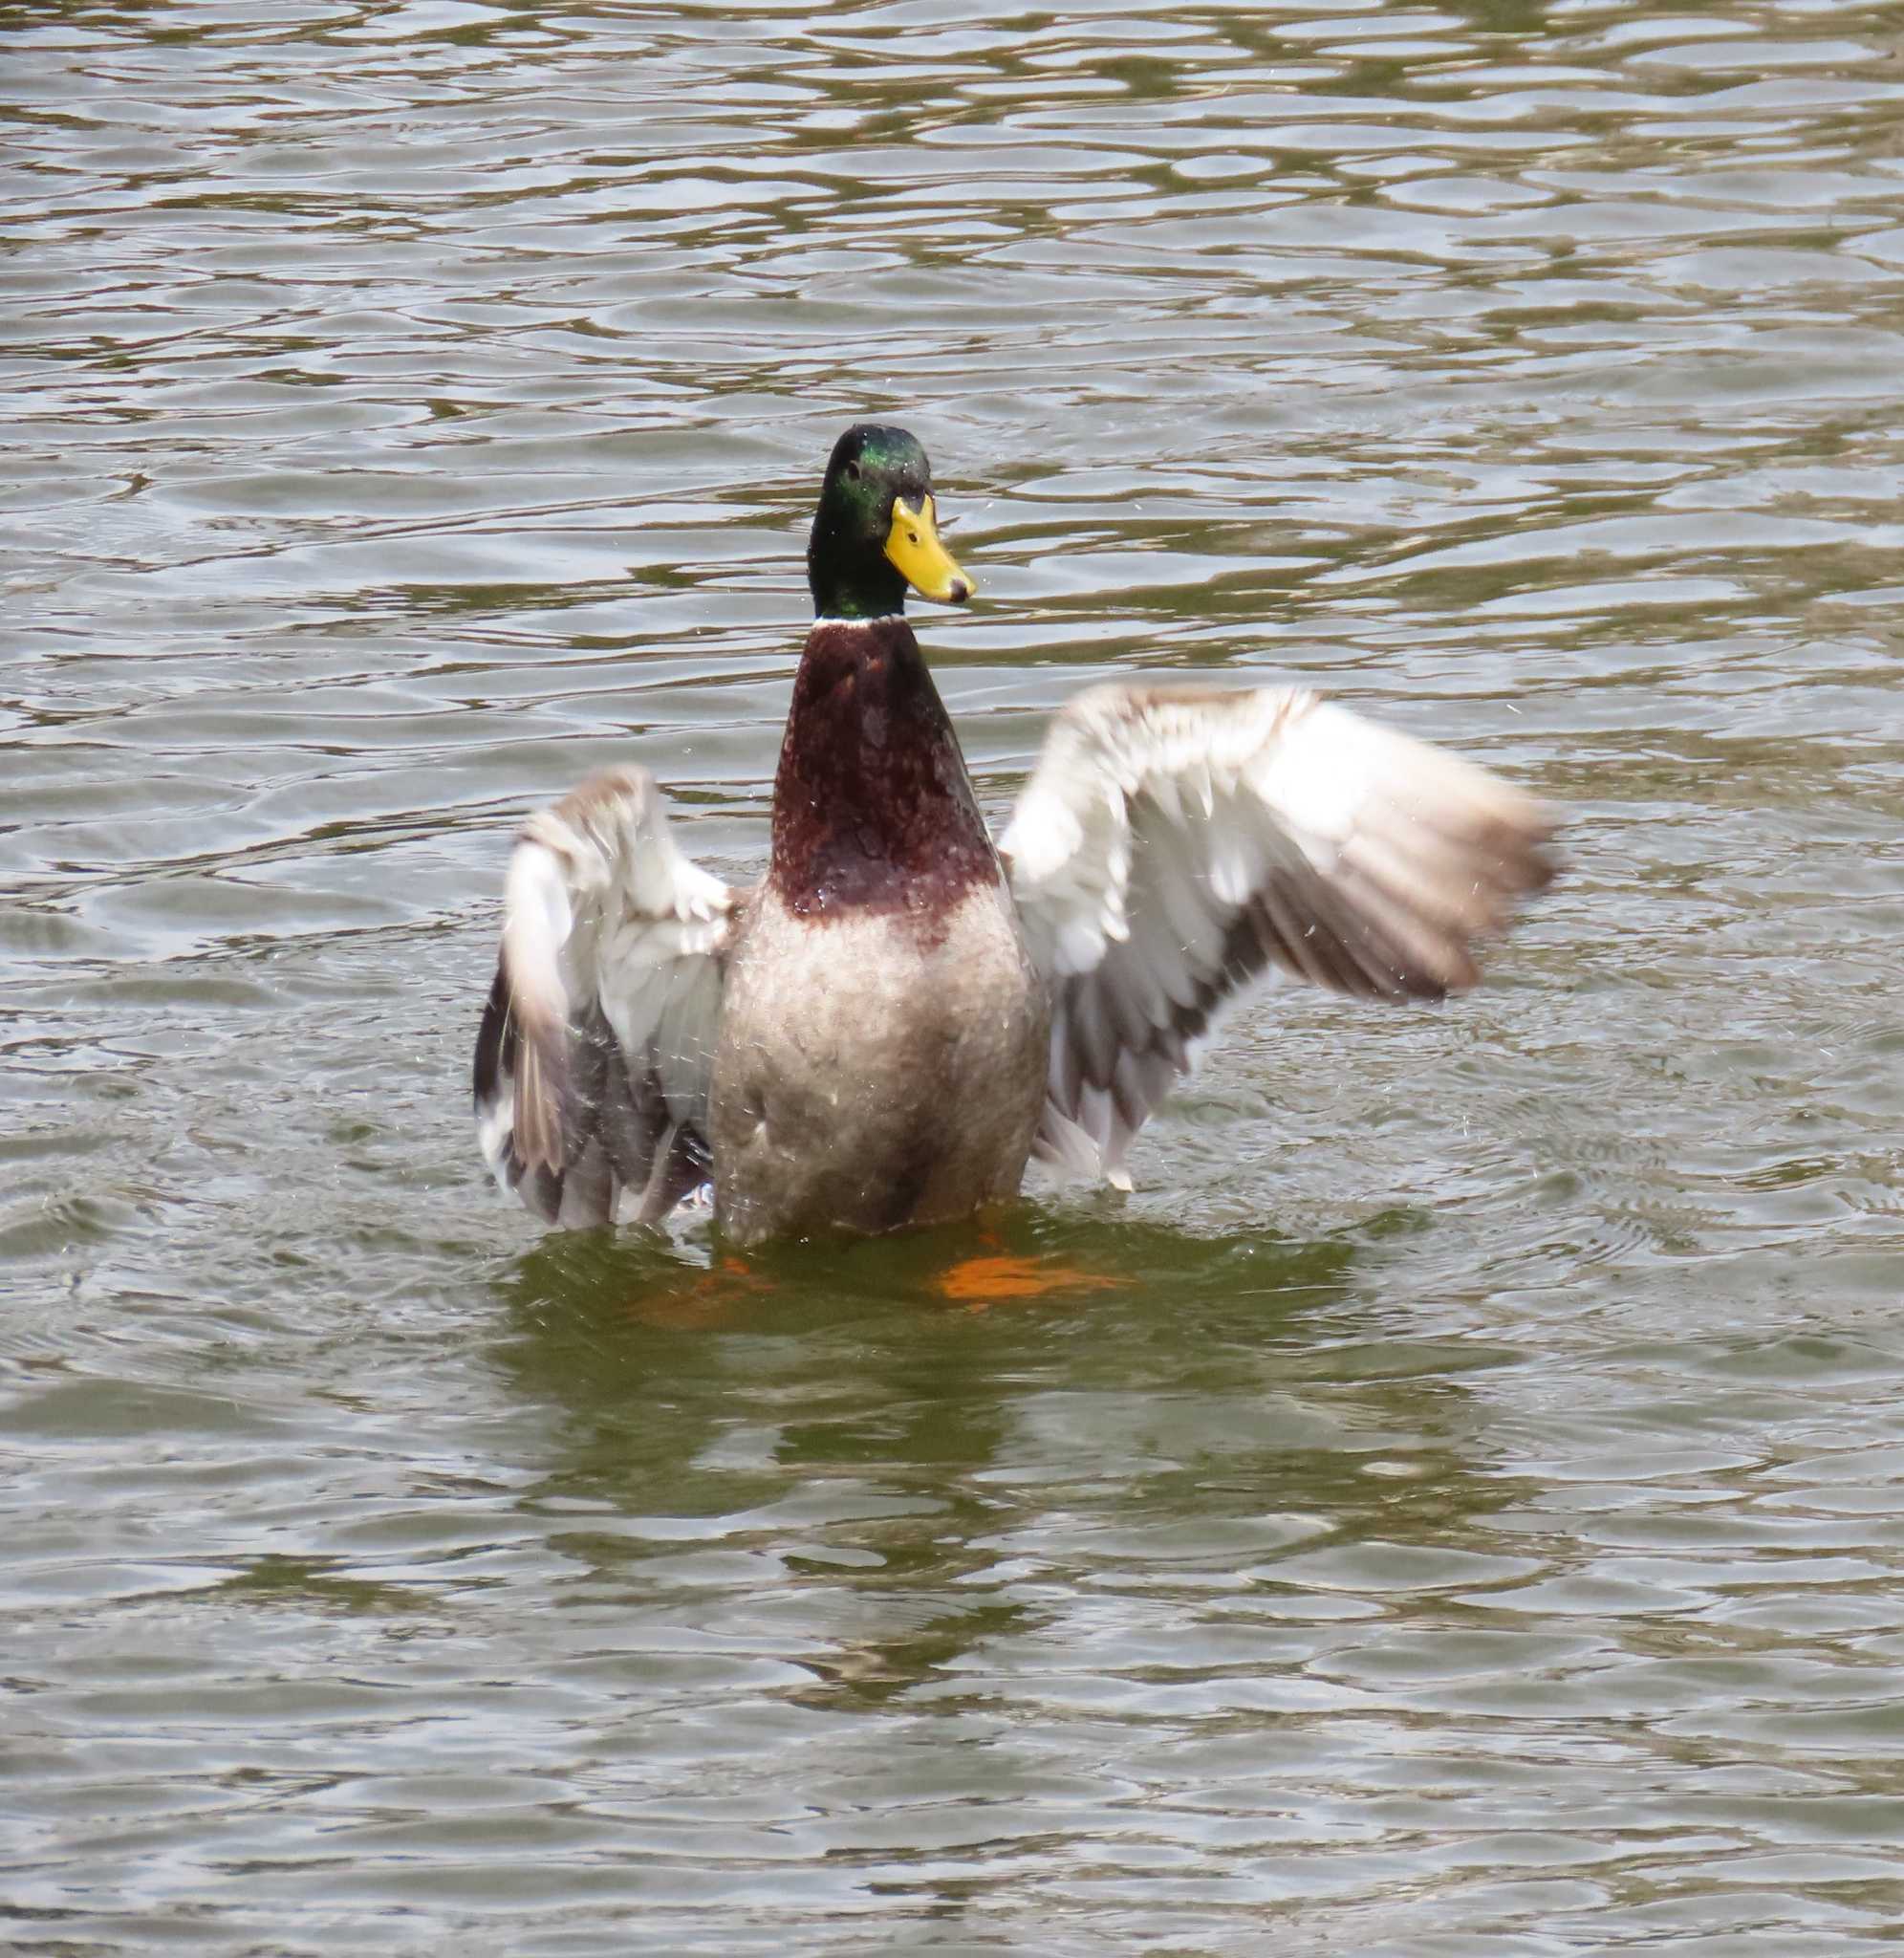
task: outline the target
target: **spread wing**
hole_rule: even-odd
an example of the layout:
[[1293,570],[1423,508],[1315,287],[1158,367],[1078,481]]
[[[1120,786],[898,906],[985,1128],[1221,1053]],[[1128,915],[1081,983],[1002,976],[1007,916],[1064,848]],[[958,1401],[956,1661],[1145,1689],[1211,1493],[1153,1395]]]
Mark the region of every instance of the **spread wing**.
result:
[[682,855],[671,837],[660,793],[647,772],[630,767],[596,774],[559,803],[531,816],[521,831],[508,871],[501,957],[475,1047],[474,1092],[481,1147],[494,1176],[547,1222],[573,1226],[607,1222],[624,1186],[638,1192],[641,1221],[657,1221],[707,1175],[706,1105],[727,950],[741,897]]
[[1438,998],[1478,980],[1474,940],[1503,924],[1517,899],[1549,882],[1554,867],[1542,849],[1556,825],[1552,811],[1482,769],[1295,689],[1232,691],[1113,682],[1085,690],[1057,716],[1001,844],[1033,958],[1051,985],[1053,1014],[1047,1104],[1035,1150],[1044,1160],[1129,1187],[1123,1159],[1137,1129],[1194,1061],[1221,1011],[1253,981],[1281,973],[1370,998]]

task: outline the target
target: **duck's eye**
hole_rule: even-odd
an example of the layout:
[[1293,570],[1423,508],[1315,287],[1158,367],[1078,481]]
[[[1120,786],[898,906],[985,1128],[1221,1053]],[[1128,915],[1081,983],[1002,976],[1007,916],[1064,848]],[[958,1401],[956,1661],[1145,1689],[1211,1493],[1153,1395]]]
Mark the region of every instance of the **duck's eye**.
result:
[[856,462],[849,460],[843,466],[842,473],[850,480],[858,480],[860,473],[860,468]]

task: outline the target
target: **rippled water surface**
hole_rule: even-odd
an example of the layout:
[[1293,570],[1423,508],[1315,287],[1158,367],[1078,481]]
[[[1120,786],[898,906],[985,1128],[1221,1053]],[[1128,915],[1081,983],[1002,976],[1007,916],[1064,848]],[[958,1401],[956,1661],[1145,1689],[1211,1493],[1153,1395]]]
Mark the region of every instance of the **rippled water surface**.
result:
[[[1810,4],[972,5],[48,4],[1,8],[0,628],[0,1925],[18,1950],[68,1954],[1107,1952],[1846,1954],[1893,1949],[1904,1910],[1904,30],[1893,9]],[[465,1074],[513,821],[611,757],[654,766],[703,859],[750,876],[805,600],[799,555],[820,461],[841,424],[871,412],[920,432],[983,603],[920,624],[990,807],[1006,810],[1054,703],[1108,672],[1301,677],[1477,756],[1569,807],[1569,873],[1460,1004],[1386,1013],[1287,993],[1255,1011],[1138,1147],[1134,1199],[1042,1192],[997,1227],[729,1266],[701,1232],[540,1241],[473,1163]],[[1017,1298],[975,1256],[1074,1268],[1069,1290]]]

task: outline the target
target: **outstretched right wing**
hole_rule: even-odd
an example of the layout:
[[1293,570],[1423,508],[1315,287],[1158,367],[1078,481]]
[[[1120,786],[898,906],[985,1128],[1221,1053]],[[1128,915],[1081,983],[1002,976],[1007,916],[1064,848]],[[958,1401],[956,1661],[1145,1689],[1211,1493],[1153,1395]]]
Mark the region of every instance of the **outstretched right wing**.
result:
[[1124,1155],[1143,1122],[1192,1065],[1223,1010],[1258,982],[1279,970],[1359,997],[1436,999],[1478,981],[1477,945],[1555,872],[1547,849],[1557,815],[1497,775],[1294,688],[1219,689],[1123,680],[1099,684],[1071,699],[1056,717],[1001,846],[1033,960],[1051,987],[1053,1018],[1047,1104],[1035,1149],[1042,1159],[1129,1186]]
[[706,1108],[726,958],[743,896],[683,857],[672,839],[659,790],[645,770],[625,768],[601,772],[525,823],[508,866],[501,959],[479,1032],[474,1063],[474,1095],[482,1151],[499,1184],[549,1223],[572,1227],[608,1222],[623,1187],[637,1192],[641,1221],[656,1222],[707,1176]]

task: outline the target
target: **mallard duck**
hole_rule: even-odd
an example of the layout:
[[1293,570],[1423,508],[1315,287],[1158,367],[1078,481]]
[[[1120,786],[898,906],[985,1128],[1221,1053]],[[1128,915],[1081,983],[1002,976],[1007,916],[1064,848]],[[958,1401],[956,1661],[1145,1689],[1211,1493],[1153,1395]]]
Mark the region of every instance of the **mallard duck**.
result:
[[500,961],[477,1042],[473,1081],[482,1149],[498,1182],[552,1225],[604,1224],[625,1189],[649,1224],[710,1182],[717,1227],[736,1244],[835,1230],[869,1233],[956,1218],[1016,1191],[1031,1157],[1127,1188],[1130,1143],[1245,988],[1278,972],[1362,997],[1435,999],[1478,980],[1474,943],[1549,879],[1550,812],[1491,773],[1295,688],[1227,689],[1126,679],[1089,686],[1059,712],[1003,838],[988,834],[952,727],[904,612],[906,595],[963,605],[976,589],[941,542],[927,455],[905,429],[860,424],[842,435],[829,459],[807,555],[816,617],[800,658],[774,783],[769,865],[753,889],[734,889],[681,854],[653,777],[636,767],[605,771],[524,824],[508,868]]

